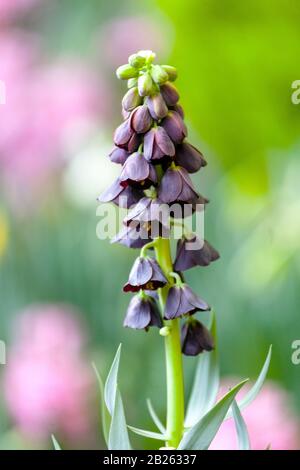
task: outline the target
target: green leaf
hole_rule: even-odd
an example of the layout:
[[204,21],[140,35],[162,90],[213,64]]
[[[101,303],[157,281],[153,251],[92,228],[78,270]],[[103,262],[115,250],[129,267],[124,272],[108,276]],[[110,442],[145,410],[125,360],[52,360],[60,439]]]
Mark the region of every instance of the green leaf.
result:
[[115,393],[115,397],[114,408],[111,423],[109,434],[108,443],[108,450],[131,450],[131,445],[129,439],[124,410],[123,404],[120,392],[117,386]]
[[92,363],[92,366],[94,370],[97,380],[99,386],[100,396],[101,417],[102,429],[103,435],[106,443],[108,446],[108,440],[110,424],[111,420],[110,415],[106,406],[104,398],[104,387],[102,379],[100,374],[95,364],[96,363]]
[[113,413],[115,402],[117,387],[118,373],[120,360],[121,348],[121,344],[120,344],[117,351],[110,370],[105,384],[104,391],[104,397],[107,408],[112,417]]
[[166,435],[146,430],[145,430],[131,426],[128,426],[129,429],[136,434],[153,439],[164,441],[168,440],[167,439]]
[[215,313],[212,311],[212,316],[210,330],[215,342],[215,349],[210,352],[203,352],[199,357],[195,373],[194,380],[185,418],[185,426],[188,428],[196,424],[207,411],[210,410],[216,401],[219,387],[219,378],[218,351],[216,345],[217,341],[216,332],[216,322]]
[[167,433],[166,432],[166,429],[160,420],[157,414],[154,409],[150,399],[147,399],[146,404],[147,402],[147,407],[150,415],[154,423],[161,432],[163,434]]
[[237,385],[231,390],[207,413],[202,417],[198,423],[197,423],[185,433],[178,447],[179,450],[207,450],[220,427],[237,393],[247,381],[248,379]]
[[238,444],[239,450],[250,450],[250,445],[249,436],[246,424],[242,416],[239,408],[236,402],[236,400],[234,400],[232,404],[232,411],[235,423],[236,430],[238,439]]
[[[244,409],[252,403],[257,396],[261,389],[265,380],[269,367],[271,359],[272,353],[272,345],[271,345],[268,352],[265,362],[261,371],[256,381],[252,387],[246,394],[238,403],[238,406],[240,410]],[[232,417],[232,411],[230,410],[227,415],[227,419],[228,418]]]
[[62,450],[60,445],[53,434],[52,433],[51,437],[53,444],[55,450]]

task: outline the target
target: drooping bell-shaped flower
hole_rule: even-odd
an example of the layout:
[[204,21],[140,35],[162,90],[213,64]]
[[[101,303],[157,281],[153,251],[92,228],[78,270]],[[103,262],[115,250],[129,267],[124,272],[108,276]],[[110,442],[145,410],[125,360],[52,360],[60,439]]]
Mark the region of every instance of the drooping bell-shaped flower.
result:
[[168,115],[165,117],[161,123],[161,125],[165,130],[171,139],[175,144],[180,144],[184,139],[187,135],[187,129],[185,124],[179,113],[175,111],[169,111]]
[[147,161],[143,154],[139,152],[136,152],[128,157],[122,169],[120,176],[120,181],[121,185],[125,187],[129,185],[134,186],[141,188],[146,189],[153,185],[156,185],[157,181],[157,175],[155,169],[152,164]]
[[144,154],[146,159],[155,163],[161,163],[161,160],[167,157],[173,157],[175,154],[175,147],[172,141],[165,130],[160,126],[158,126],[151,129],[145,134],[144,139]]
[[173,166],[169,167],[164,175],[161,181],[158,192],[159,199],[163,202],[171,204],[176,202],[179,203],[194,203],[199,199],[199,195],[194,188],[193,184],[186,170],[179,166]]
[[160,91],[164,99],[164,100],[169,107],[175,106],[179,99],[179,95],[177,90],[174,85],[169,82],[168,82],[160,87]]
[[122,102],[122,106],[125,111],[130,112],[132,111],[138,106],[142,103],[142,97],[139,95],[137,87],[130,88],[124,96]]
[[122,208],[128,209],[135,204],[140,200],[143,194],[138,188],[133,187],[129,186],[125,187],[121,185],[119,178],[113,182],[111,186],[102,193],[97,199],[101,202],[112,202],[118,206]]
[[186,322],[182,327],[181,332],[181,347],[183,355],[191,356],[195,356],[205,351],[211,351],[214,347],[214,342],[211,334],[207,328],[203,324],[197,320],[193,318],[189,318]]
[[140,256],[136,259],[132,268],[130,272],[128,281],[123,288],[124,292],[136,292],[140,290],[155,290],[165,285],[167,281],[160,267],[157,262],[153,258]]
[[131,153],[137,150],[140,144],[141,139],[139,135],[131,128],[130,123],[130,119],[126,119],[115,131],[114,136],[114,142],[116,146],[123,148]]
[[189,238],[184,237],[178,241],[177,246],[177,251],[174,266],[175,271],[184,271],[196,266],[208,266],[212,262],[218,259],[220,256],[217,250],[216,250],[206,241],[201,240],[196,236]]
[[203,156],[201,152],[197,150],[194,146],[186,142],[184,142],[177,146],[175,155],[174,159],[176,164],[186,169],[190,173],[194,173],[200,170],[200,168],[206,166],[207,163]]
[[130,125],[133,130],[138,134],[145,133],[151,128],[152,124],[153,121],[148,109],[147,105],[143,104],[134,109],[131,114],[130,117]]
[[148,97],[146,102],[150,113],[153,119],[157,120],[162,119],[167,116],[168,112],[168,108],[161,94],[162,93],[157,93],[153,95]]
[[145,196],[130,210],[128,214],[124,219],[125,224],[129,225],[133,222],[137,221],[142,224],[147,223],[151,230],[151,238],[156,238],[160,236],[165,238],[169,237],[170,231],[170,212],[169,208],[166,204],[162,204],[159,199]]
[[132,298],[129,304],[126,315],[123,325],[130,328],[137,329],[147,329],[151,326],[162,327],[162,321],[157,304],[154,298],[143,293],[143,295],[137,295]]
[[114,163],[123,165],[128,157],[129,155],[129,151],[128,153],[125,149],[118,147],[114,147],[110,153],[109,152],[109,157],[112,162]]
[[205,311],[210,310],[209,306],[206,302],[196,295],[188,285],[184,283],[182,283],[179,285],[172,286],[169,290],[165,308],[164,317],[166,320],[170,320],[181,317],[183,315],[189,314],[191,315],[198,311]]
[[140,249],[152,240],[149,235],[149,228],[146,224],[132,223],[131,222],[130,226],[126,226],[121,229],[116,236],[112,238],[111,243],[117,243],[132,249]]

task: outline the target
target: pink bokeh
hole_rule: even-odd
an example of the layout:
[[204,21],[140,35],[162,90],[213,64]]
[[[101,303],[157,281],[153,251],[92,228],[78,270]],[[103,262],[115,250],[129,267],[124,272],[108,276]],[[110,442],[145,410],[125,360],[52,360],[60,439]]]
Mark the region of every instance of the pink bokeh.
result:
[[141,49],[154,50],[161,58],[170,50],[166,50],[172,38],[168,37],[168,41],[165,40],[166,32],[166,25],[162,25],[160,21],[141,16],[125,16],[114,19],[103,28],[100,40],[102,57],[104,56],[107,62],[114,68],[118,67],[121,63],[126,63],[129,55],[134,53]]
[[14,423],[24,435],[39,440],[48,439],[52,432],[67,439],[75,439],[84,438],[91,430],[91,415],[90,402],[92,398],[93,382],[93,374],[84,355],[85,339],[76,314],[71,307],[51,305],[36,305],[20,314],[13,344],[8,353],[7,364],[4,375],[4,392],[8,409]]
[[[287,392],[278,385],[272,382],[267,382],[263,387],[256,399],[242,413],[248,429],[250,440],[252,450],[266,450],[269,446],[273,450],[295,450],[300,448],[300,432],[299,422],[296,413],[292,410],[290,398]],[[235,426],[233,419],[229,419],[223,423],[217,435],[210,446],[210,450],[238,450]],[[227,392],[230,384],[231,386],[238,381],[227,381],[222,388],[222,394]],[[237,398],[241,398],[245,392],[242,389]]]
[[0,22],[8,22],[13,20],[20,15],[25,13],[36,4],[42,0],[0,0]]
[[2,188],[7,198],[15,208],[21,207],[22,211],[35,206],[49,190],[48,186],[58,169],[63,168],[67,142],[73,141],[80,143],[80,138],[84,139],[95,126],[99,124],[101,117],[107,115],[109,99],[107,88],[103,80],[84,63],[66,58],[52,63],[42,64],[38,38],[18,30],[11,29],[0,33],[0,79],[4,81],[6,89],[6,103],[0,106],[1,132],[0,139],[0,168]]

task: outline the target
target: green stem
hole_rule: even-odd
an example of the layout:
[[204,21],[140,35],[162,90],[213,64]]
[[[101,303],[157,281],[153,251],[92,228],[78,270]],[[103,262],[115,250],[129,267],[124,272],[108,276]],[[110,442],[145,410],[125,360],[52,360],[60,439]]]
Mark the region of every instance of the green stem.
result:
[[[177,448],[182,437],[184,426],[184,396],[183,373],[182,358],[180,340],[180,328],[179,319],[167,321],[163,323],[170,328],[170,332],[165,338],[166,368],[167,390],[167,446]],[[173,271],[173,267],[170,250],[170,243],[168,239],[158,238],[155,248],[157,260],[164,273],[172,284],[172,280],[168,274]],[[168,285],[159,290],[159,296],[161,308],[163,313],[168,293],[169,287]]]

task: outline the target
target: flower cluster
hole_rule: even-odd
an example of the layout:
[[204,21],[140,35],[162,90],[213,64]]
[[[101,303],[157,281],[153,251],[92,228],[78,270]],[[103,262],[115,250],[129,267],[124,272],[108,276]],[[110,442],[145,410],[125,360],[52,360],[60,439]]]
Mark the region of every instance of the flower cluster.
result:
[[[110,160],[123,166],[119,177],[98,199],[102,202],[112,202],[121,207],[128,208],[129,212],[124,220],[124,229],[112,240],[132,248],[142,248],[140,255],[134,263],[127,282],[124,287],[124,291],[137,293],[129,305],[124,325],[136,329],[147,329],[151,326],[166,327],[173,319],[185,317],[181,335],[182,352],[187,355],[196,355],[205,350],[210,351],[213,347],[213,339],[204,325],[193,317],[196,312],[210,310],[208,304],[195,294],[183,280],[182,272],[195,266],[206,266],[219,257],[218,252],[206,241],[199,240],[195,234],[185,235],[178,241],[176,258],[171,272],[166,272],[154,257],[148,256],[147,250],[155,247],[161,237],[169,236],[170,220],[182,218],[193,213],[199,204],[205,205],[208,201],[196,191],[189,174],[196,172],[206,165],[203,155],[187,141],[187,130],[184,120],[184,112],[179,103],[179,94],[173,83],[177,76],[177,70],[172,66],[154,64],[155,54],[151,51],[141,51],[129,57],[128,63],[116,69],[118,78],[128,81],[128,90],[122,101],[123,123],[114,131],[114,147],[109,155]],[[156,290],[163,289],[167,293],[165,301],[158,308]],[[162,209],[166,207],[170,210],[166,218]],[[175,211],[174,206],[181,208],[180,215]],[[153,235],[154,224],[157,230]]]

